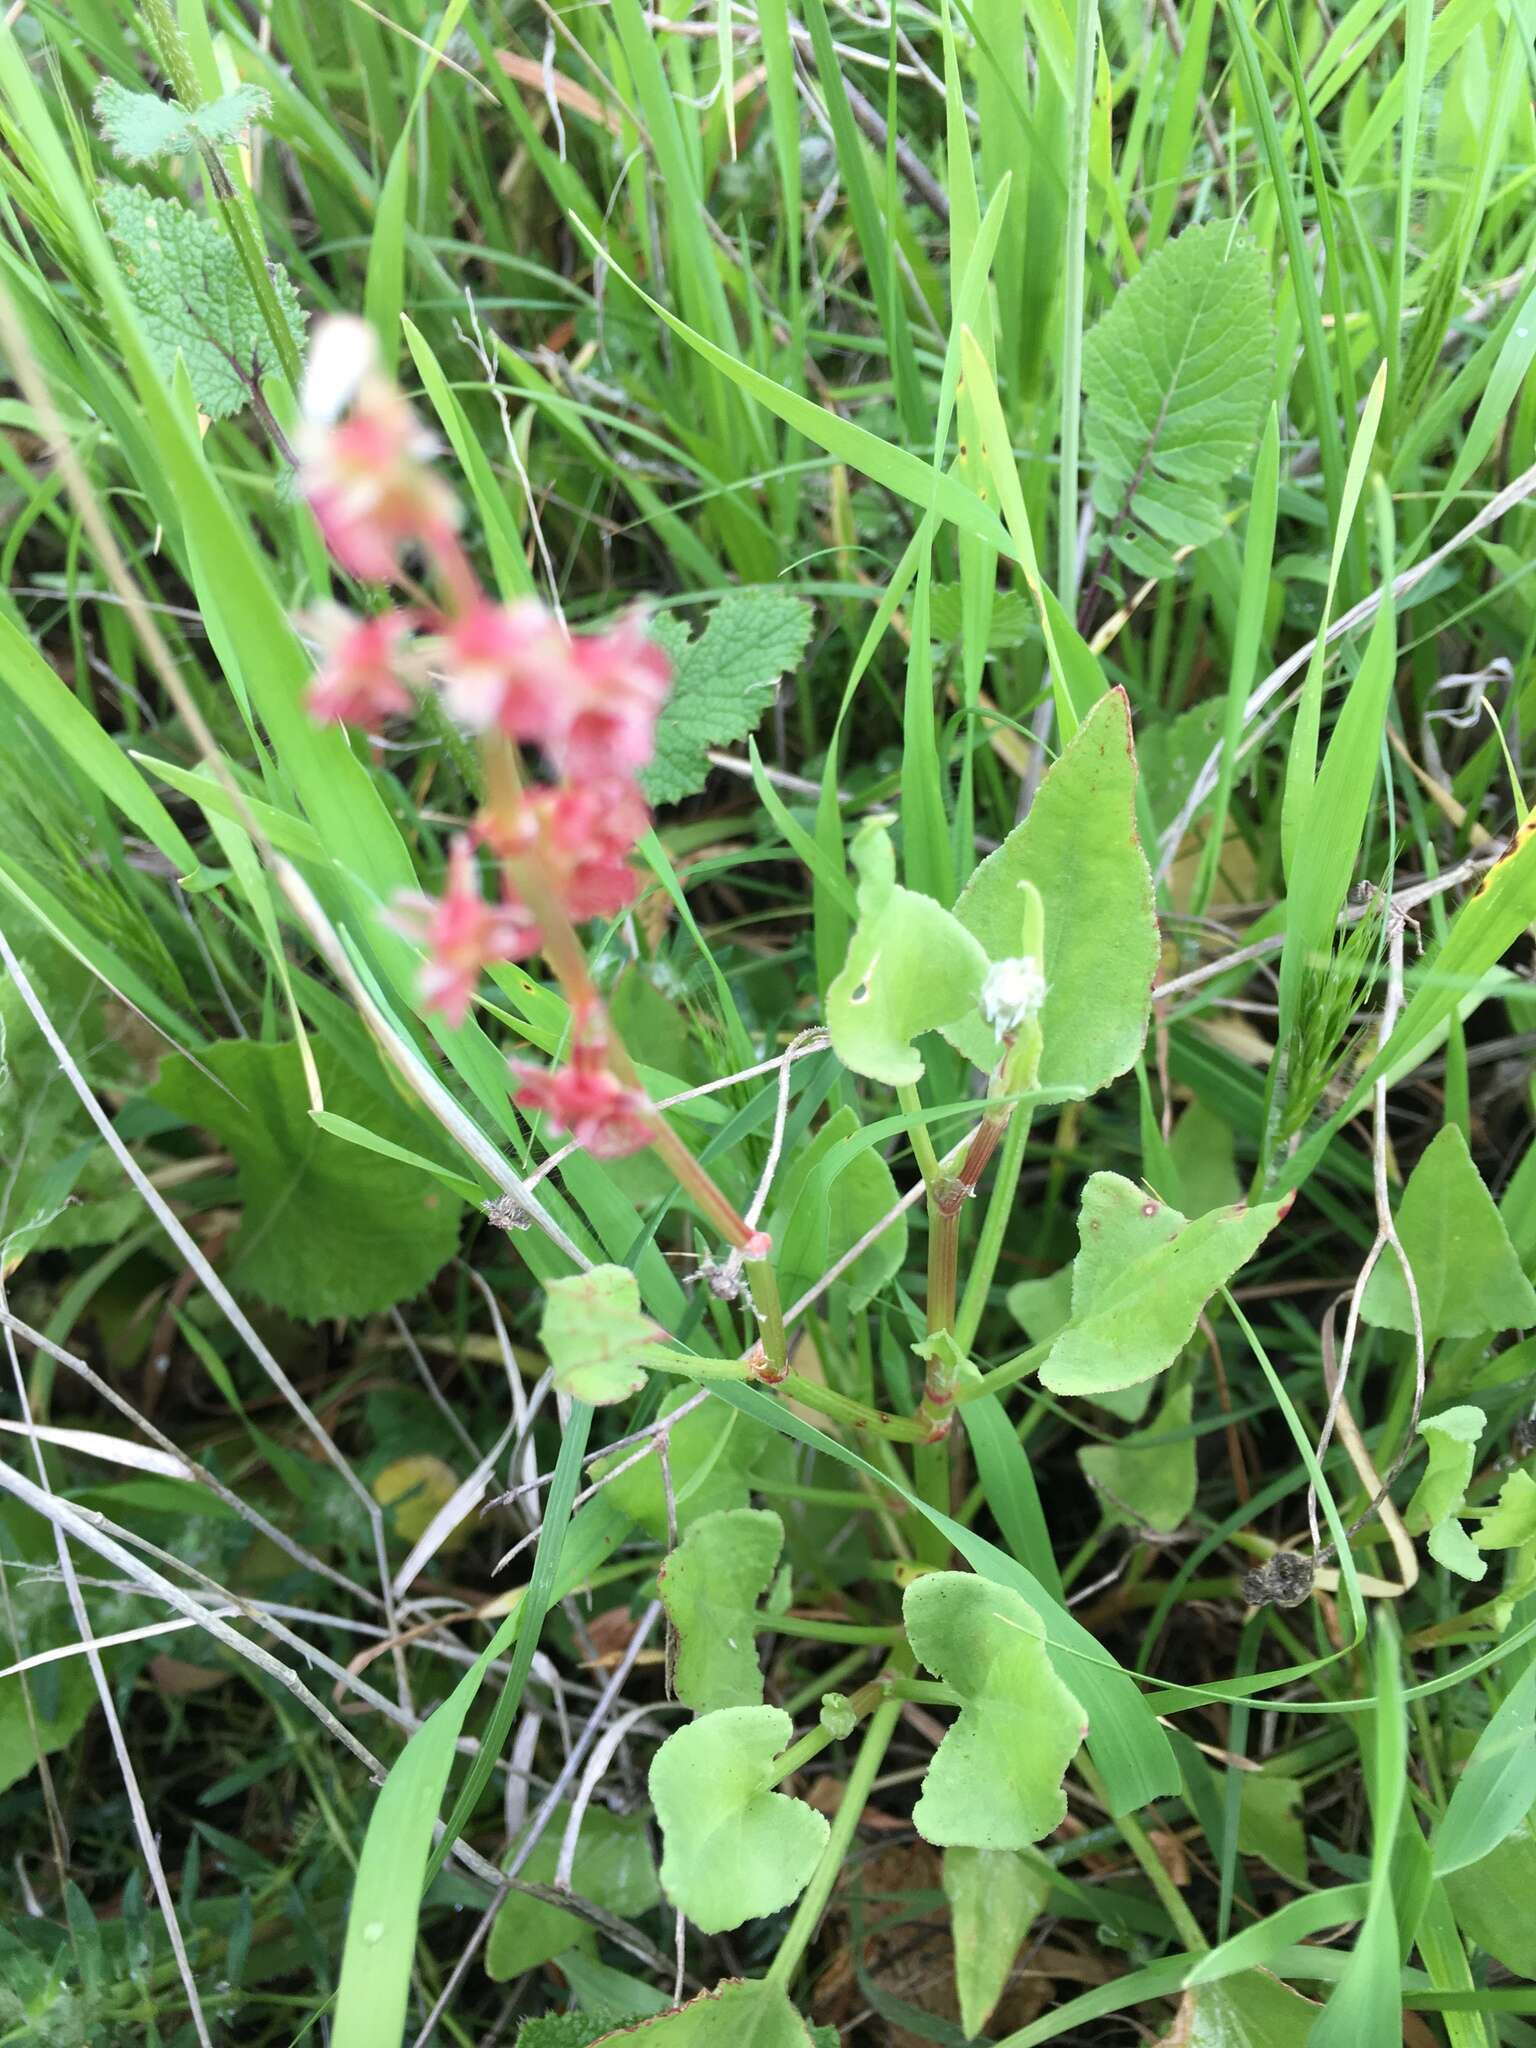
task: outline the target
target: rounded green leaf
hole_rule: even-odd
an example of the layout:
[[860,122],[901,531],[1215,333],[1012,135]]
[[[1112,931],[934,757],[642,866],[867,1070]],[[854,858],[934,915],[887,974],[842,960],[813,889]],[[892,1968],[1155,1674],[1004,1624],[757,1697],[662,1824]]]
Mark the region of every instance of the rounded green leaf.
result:
[[645,1349],[664,1334],[641,1312],[638,1282],[629,1268],[604,1264],[589,1271],[548,1282],[540,1335],[559,1390],[596,1406],[624,1399],[644,1385],[646,1376],[642,1361]]
[[850,1070],[893,1087],[914,1084],[923,1073],[923,1062],[912,1042],[923,1033],[954,1024],[975,1009],[988,966],[986,954],[957,918],[933,899],[897,885],[887,820],[873,817],[861,827],[852,844],[851,859],[859,874],[858,920],[844,968],[827,991],[827,1023],[834,1051]]
[[924,1575],[907,1589],[902,1606],[907,1635],[917,1659],[953,1688],[962,1701],[959,1716],[933,1756],[913,1818],[920,1833],[934,1845],[1019,1850],[1037,1841],[1059,1825],[1067,1810],[1061,1779],[1089,1729],[1083,1708],[1056,1674],[1045,1647],[1044,1629],[1034,1609],[1011,1589],[974,1574],[943,1572]]
[[[1027,880],[1039,891],[1044,913],[1046,995],[1041,1020],[1043,1043],[1037,1085],[1068,1094],[1090,1094],[1133,1066],[1145,1040],[1159,947],[1151,874],[1136,833],[1134,810],[1136,767],[1128,702],[1122,690],[1101,697],[1044,780],[1026,817],[976,870],[956,903],[955,916],[994,962],[1019,954],[1023,905],[1019,884]],[[995,1035],[978,1013],[970,1012],[943,1033],[973,1064],[989,1070],[999,1057]]]
[[674,1689],[678,1698],[697,1712],[757,1704],[762,1700],[763,1680],[756,1652],[757,1603],[771,1582],[784,1539],[783,1522],[772,1512],[742,1508],[708,1515],[694,1522],[659,1572],[660,1594],[677,1638]]
[[[595,1803],[583,1815],[571,1875],[571,1889],[582,1898],[627,1918],[649,1911],[660,1899],[645,1813],[619,1815]],[[554,1904],[513,1891],[505,1898],[493,1923],[486,1950],[486,1971],[495,1980],[511,1980],[577,1946],[596,1954],[596,1931],[591,1922]],[[549,1886],[554,1882],[569,1807],[562,1803],[519,1874],[529,1882]]]
[[772,1790],[775,1761],[793,1733],[789,1714],[771,1706],[746,1706],[709,1713],[674,1733],[658,1750],[649,1773],[650,1793],[663,1834],[662,1885],[668,1899],[705,1933],[721,1933],[789,1906],[809,1882],[830,1830],[826,1819],[801,1801]]

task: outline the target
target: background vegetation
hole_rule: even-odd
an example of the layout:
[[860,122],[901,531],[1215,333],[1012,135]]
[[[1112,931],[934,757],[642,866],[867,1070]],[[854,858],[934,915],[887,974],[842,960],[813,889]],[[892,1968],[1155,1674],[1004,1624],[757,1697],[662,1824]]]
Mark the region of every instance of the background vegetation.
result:
[[[0,1024],[5,1449],[0,1517],[0,1834],[8,1846],[0,2043],[510,2041],[531,2015],[584,2014],[528,2041],[582,2041],[726,1977],[768,1978],[838,2040],[1375,2045],[1535,2041],[1536,1485],[1530,1474],[1536,1250],[1525,735],[1536,718],[1533,16],[1525,0],[1357,0],[1343,13],[1198,0],[597,7],[24,0],[0,28]],[[504,1050],[558,1051],[566,1007],[538,969],[499,968],[459,1031],[418,1013],[414,951],[377,916],[398,889],[439,884],[449,829],[477,800],[477,760],[434,710],[378,745],[312,726],[299,702],[313,658],[288,621],[333,584],[288,457],[307,324],[361,310],[443,445],[486,581],[592,623],[643,597],[679,667],[640,905],[593,940],[595,968],[645,1078],[739,1206],[766,1180],[786,1304],[811,1291],[905,1194],[908,1209],[804,1308],[790,1331],[804,1399],[712,1392],[590,1500],[584,1459],[695,1394],[659,1374],[626,1406],[570,1406],[543,1378],[542,1289],[579,1255],[634,1268],[645,1311],[695,1357],[736,1358],[755,1333],[749,1307],[692,1282],[712,1237],[659,1163],[563,1158],[509,1105]],[[975,1121],[972,1069],[931,1035],[920,1093],[899,1098],[815,1037],[860,914],[847,853],[863,820],[893,816],[903,884],[948,908],[1106,686],[1126,693],[1161,936],[1150,1037],[1102,1093],[1036,1107],[1004,1194],[962,1220],[960,1348],[995,1377],[934,1477],[905,1439],[848,1426],[839,1398],[910,1420],[930,1242],[917,1163]],[[646,1771],[673,1728],[655,1572],[670,1539],[755,1499],[783,1537],[733,1611],[761,1644],[764,1697],[808,1740],[792,1788],[834,1827],[800,1907],[679,1934],[658,1886]],[[937,1850],[912,1813],[962,1684],[918,1680],[842,1711],[902,1648],[902,1590],[924,1565],[963,1561],[1039,1609],[1095,1740],[1066,1778],[1067,1815],[1032,1851]],[[1273,1218],[1168,1336],[1163,1377],[1089,1396],[1033,1377],[1065,1317],[1084,1184],[1098,1173],[1200,1219],[1245,1197]],[[1133,930],[1105,910],[1095,834],[1057,849],[1055,916],[1082,911],[1069,1047],[1107,1016]],[[803,2041],[778,2010],[657,2039]]]

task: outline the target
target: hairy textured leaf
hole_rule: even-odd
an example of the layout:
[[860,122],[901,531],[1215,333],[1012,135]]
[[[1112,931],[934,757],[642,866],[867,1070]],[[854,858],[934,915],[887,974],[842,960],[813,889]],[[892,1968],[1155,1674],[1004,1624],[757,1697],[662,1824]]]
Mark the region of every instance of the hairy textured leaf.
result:
[[741,1507],[696,1519],[661,1569],[658,1582],[662,1600],[678,1638],[674,1684],[677,1697],[698,1713],[761,1703],[763,1679],[756,1652],[757,1603],[771,1583],[783,1543],[784,1527],[776,1513]]
[[132,165],[149,164],[165,157],[196,152],[203,143],[219,146],[235,142],[252,122],[265,116],[271,106],[268,93],[248,83],[198,108],[190,109],[152,93],[134,92],[111,78],[102,80],[95,97],[95,112],[103,135],[120,158]]
[[1089,1396],[1137,1384],[1170,1366],[1193,1333],[1204,1303],[1250,1258],[1285,1212],[1287,1203],[1218,1209],[1192,1221],[1115,1174],[1092,1175],[1084,1192],[1079,1219],[1081,1249],[1074,1263],[1073,1315],[1041,1368],[1041,1382],[1057,1393]]
[[[201,1049],[198,1066],[180,1055],[165,1062],[153,1093],[155,1100],[215,1136],[234,1156],[242,1217],[225,1271],[232,1285],[288,1313],[309,1320],[375,1312],[413,1296],[431,1280],[457,1249],[461,1205],[434,1177],[410,1165],[364,1152],[313,1122],[299,1047],[227,1039]],[[431,1150],[434,1140],[395,1097],[376,1091],[318,1040],[313,1049],[326,1106],[411,1151]]]
[[887,821],[873,817],[861,827],[853,842],[850,856],[859,874],[858,919],[845,966],[827,991],[827,1020],[833,1048],[844,1064],[857,1073],[894,1087],[917,1082],[924,1064],[912,1041],[926,1032],[956,1023],[975,1009],[988,968],[987,954],[961,923],[938,902],[898,885]]
[[706,751],[744,741],[752,734],[773,702],[781,677],[801,660],[813,622],[810,607],[800,599],[772,591],[746,591],[726,596],[713,607],[697,639],[675,614],[662,614],[652,622],[651,633],[673,662],[673,687],[658,722],[655,757],[640,779],[650,803],[673,804],[703,788],[710,770]]
[[[139,308],[158,368],[169,383],[179,354],[185,362],[198,407],[211,418],[231,417],[246,405],[250,377],[265,374],[270,340],[254,291],[231,240],[214,221],[198,216],[175,199],[159,198],[141,187],[106,183],[100,193],[102,208],[130,289]],[[293,285],[282,269],[269,265],[276,295],[297,347],[303,347],[303,322]]]
[[775,1761],[793,1733],[790,1716],[778,1707],[750,1706],[710,1712],[672,1734],[656,1753],[649,1775],[651,1797],[663,1834],[662,1885],[668,1899],[705,1933],[721,1933],[790,1905],[809,1881],[830,1831],[826,1819],[803,1802],[772,1790]]
[[659,1341],[663,1333],[641,1310],[638,1280],[628,1268],[603,1264],[586,1272],[549,1281],[539,1330],[559,1390],[596,1406],[618,1401],[637,1391],[645,1381],[644,1355],[647,1347]]
[[[781,1291],[786,1301],[794,1300],[895,1207],[898,1197],[891,1171],[875,1148],[858,1142],[859,1120],[851,1106],[836,1110],[786,1173],[771,1222]],[[908,1225],[904,1214],[897,1217],[844,1274],[851,1308],[856,1313],[901,1270],[908,1244]]]
[[[1021,947],[1022,881],[1038,889],[1044,910],[1046,996],[1041,1019],[1043,1046],[1038,1077],[1041,1088],[1090,1094],[1132,1066],[1145,1040],[1159,943],[1150,872],[1134,824],[1135,761],[1127,698],[1118,689],[1102,696],[1045,777],[1026,818],[977,869],[956,903],[955,915],[993,962],[1018,956]],[[974,1008],[943,1033],[974,1065],[990,1069],[999,1057],[995,1033]]]
[[[1161,1534],[1180,1528],[1193,1509],[1197,1488],[1196,1443],[1190,1431],[1193,1388],[1188,1382],[1170,1397],[1151,1426],[1111,1444],[1086,1446],[1076,1453],[1085,1477],[1119,1518]],[[1169,1442],[1182,1430],[1182,1440]]]
[[966,2036],[980,2035],[1001,1995],[1030,1926],[1044,1907],[1051,1886],[1047,1867],[1014,1851],[950,1847],[943,1853],[942,1886],[951,1911],[955,1979]]
[[912,1818],[920,1833],[936,1846],[1023,1850],[1058,1826],[1067,1809],[1061,1779],[1089,1729],[1083,1708],[1054,1672],[1039,1616],[1017,1592],[972,1573],[940,1572],[922,1575],[904,1593],[903,1616],[909,1642],[918,1660],[955,1690],[964,1704],[934,1756]]
[[[1427,1345],[1444,1336],[1467,1336],[1536,1324],[1536,1292],[1523,1272],[1504,1223],[1475,1166],[1460,1126],[1451,1122],[1439,1130],[1410,1175],[1395,1222],[1414,1275]],[[1363,1297],[1362,1316],[1380,1326],[1407,1332],[1414,1328],[1408,1291],[1397,1260],[1389,1246],[1376,1265]]]
[[1184,545],[1203,545],[1221,533],[1222,492],[1254,447],[1272,384],[1275,341],[1265,254],[1227,222],[1190,227],[1156,253],[1121,291],[1083,342],[1084,448],[1093,470],[1093,500],[1121,557],[1137,574],[1159,576],[1171,571],[1173,551]]
[[[628,1919],[650,1910],[660,1899],[644,1812],[620,1815],[595,1802],[585,1808],[572,1867],[571,1889],[582,1898]],[[497,1980],[514,1979],[575,1947],[596,1954],[598,1936],[591,1922],[552,1904],[513,1891],[503,1901],[488,1937],[485,1964],[488,1975]],[[519,1874],[531,1883],[553,1886],[569,1807],[561,1804]]]

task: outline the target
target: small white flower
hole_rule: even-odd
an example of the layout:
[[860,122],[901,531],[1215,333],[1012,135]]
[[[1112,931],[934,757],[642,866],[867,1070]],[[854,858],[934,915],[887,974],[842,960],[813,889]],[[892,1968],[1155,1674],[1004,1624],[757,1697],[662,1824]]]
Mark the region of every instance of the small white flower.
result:
[[375,332],[369,322],[353,315],[337,315],[320,320],[314,331],[302,381],[301,409],[305,422],[321,426],[333,425],[349,408],[365,378],[376,368],[379,352]]
[[992,966],[981,989],[980,1005],[983,1016],[1000,1038],[1011,1037],[1024,1024],[1039,1014],[1047,992],[1041,962],[1032,956],[1002,960]]

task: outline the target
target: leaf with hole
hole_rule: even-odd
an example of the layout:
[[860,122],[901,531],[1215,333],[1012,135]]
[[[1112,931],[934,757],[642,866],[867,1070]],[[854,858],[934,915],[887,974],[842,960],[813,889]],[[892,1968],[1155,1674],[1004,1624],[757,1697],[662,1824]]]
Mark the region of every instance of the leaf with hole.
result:
[[913,1817],[920,1834],[935,1845],[1019,1851],[1058,1827],[1067,1809],[1061,1779],[1088,1731],[1083,1708],[1057,1676],[1046,1650],[1044,1629],[1034,1609],[1012,1589],[970,1573],[927,1573],[908,1587],[903,1600],[903,1619],[914,1656],[959,1695],[960,1711],[929,1766]]
[[857,923],[845,965],[827,992],[827,1021],[834,1051],[851,1071],[893,1087],[915,1084],[924,1070],[913,1041],[925,1033],[951,1024],[975,1010],[988,967],[987,955],[958,919],[934,900],[896,884],[894,855],[886,819],[874,818],[865,822],[853,842],[850,856],[860,876]]
[[664,1334],[641,1310],[638,1282],[633,1272],[622,1266],[599,1265],[589,1271],[549,1281],[540,1328],[541,1340],[552,1367],[557,1390],[594,1405],[605,1405],[627,1398],[646,1382],[645,1351]]
[[757,1658],[754,1629],[762,1625],[756,1607],[772,1580],[785,1535],[781,1520],[769,1511],[741,1508],[705,1516],[695,1521],[659,1571],[659,1591],[677,1638],[674,1686],[677,1697],[697,1713],[761,1703],[764,1679]]
[[[1444,1126],[1423,1153],[1409,1178],[1396,1218],[1397,1231],[1413,1272],[1426,1346],[1445,1336],[1468,1336],[1536,1325],[1536,1292],[1522,1270],[1506,1227],[1477,1170],[1460,1127],[1453,1122]],[[1413,1321],[1407,1287],[1394,1252],[1388,1246],[1373,1271],[1362,1302],[1362,1316],[1378,1326],[1411,1333]]]
[[[1023,881],[1038,889],[1044,912],[1046,993],[1041,1019],[1043,1046],[1038,1076],[1040,1088],[1068,1095],[1092,1093],[1132,1067],[1145,1040],[1159,944],[1150,873],[1133,819],[1136,769],[1127,698],[1119,690],[1106,693],[1085,717],[1072,740],[1045,777],[1026,818],[976,870],[955,904],[955,916],[994,962],[1016,957],[1021,947]],[[945,1037],[975,1065],[990,1070],[1000,1053],[992,1027],[973,1008],[943,1030]]]
[[[180,1055],[165,1062],[151,1095],[162,1106],[207,1131],[234,1156],[241,1217],[224,1265],[224,1277],[237,1289],[303,1320],[370,1314],[412,1297],[428,1284],[457,1250],[462,1206],[432,1175],[392,1159],[370,1154],[320,1128],[313,1119],[299,1046],[225,1040],[201,1048],[197,1064]],[[326,1106],[415,1153],[431,1152],[435,1140],[384,1081],[375,1089],[318,1038],[312,1049]]]
[[747,1706],[708,1713],[672,1734],[656,1753],[649,1775],[651,1797],[663,1835],[662,1885],[668,1899],[704,1933],[722,1933],[791,1905],[809,1881],[830,1833],[826,1819],[800,1800],[774,1791],[775,1764],[793,1732],[789,1715],[775,1706]]
[[1052,1392],[1089,1396],[1134,1385],[1168,1368],[1192,1336],[1205,1303],[1250,1259],[1286,1211],[1287,1203],[1220,1208],[1192,1221],[1117,1175],[1099,1172],[1087,1182],[1079,1217],[1081,1248],[1074,1263],[1073,1314],[1041,1368],[1040,1379]]
[[1191,227],[1163,246],[1121,290],[1083,342],[1084,449],[1093,474],[1092,493],[1106,538],[1136,575],[1159,577],[1171,573],[1175,549],[1208,544],[1221,533],[1224,489],[1252,453],[1272,388],[1275,338],[1265,253],[1230,223],[1213,222]]

